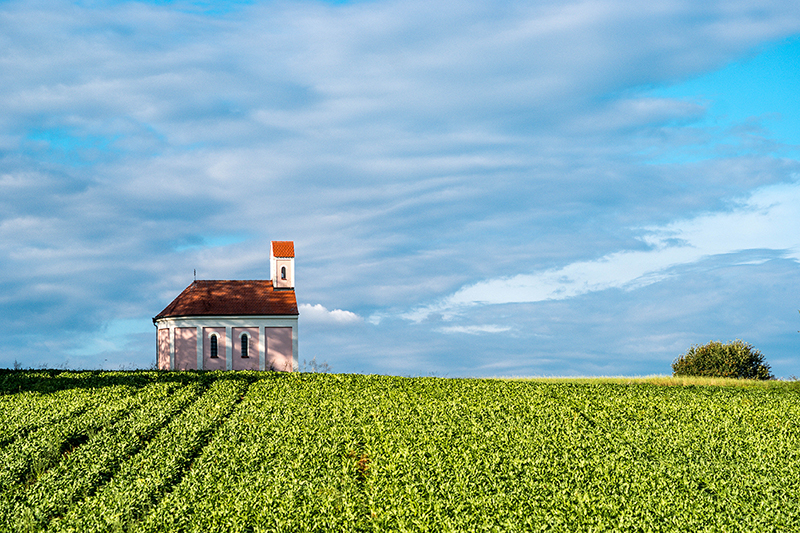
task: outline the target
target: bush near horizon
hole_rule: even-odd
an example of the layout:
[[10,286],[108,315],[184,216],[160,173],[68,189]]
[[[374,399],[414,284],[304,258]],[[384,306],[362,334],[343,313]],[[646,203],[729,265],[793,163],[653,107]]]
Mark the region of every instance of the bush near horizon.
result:
[[738,339],[724,344],[718,341],[711,341],[704,345],[693,345],[688,351],[677,358],[672,364],[673,376],[696,376],[764,380],[774,379],[770,367],[766,362],[762,353],[750,344]]

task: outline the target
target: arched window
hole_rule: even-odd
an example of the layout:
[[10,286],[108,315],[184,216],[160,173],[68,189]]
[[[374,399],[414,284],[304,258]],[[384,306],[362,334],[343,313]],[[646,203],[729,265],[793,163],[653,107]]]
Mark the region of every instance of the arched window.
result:
[[211,351],[210,357],[213,358],[218,358],[218,338],[216,334],[212,334],[210,337],[210,353]]
[[243,333],[241,336],[241,358],[249,358],[249,338],[247,334]]
[[281,278],[282,280],[286,280],[286,268],[287,267],[283,266],[281,268]]

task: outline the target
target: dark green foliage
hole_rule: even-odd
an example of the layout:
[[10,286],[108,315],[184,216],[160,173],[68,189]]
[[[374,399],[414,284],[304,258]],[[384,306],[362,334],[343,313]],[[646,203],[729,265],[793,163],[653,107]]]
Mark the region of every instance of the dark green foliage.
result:
[[764,380],[775,379],[770,372],[770,366],[766,363],[763,355],[751,345],[739,339],[725,344],[718,341],[711,341],[704,345],[694,345],[672,363],[673,376],[698,376]]
[[800,389],[778,382],[729,386],[673,386],[400,377],[276,372],[199,372],[59,373],[10,371],[0,375],[0,429],[8,428],[0,447],[0,532],[99,533],[223,532],[244,533],[323,531],[666,531],[795,531],[800,520],[800,453]]

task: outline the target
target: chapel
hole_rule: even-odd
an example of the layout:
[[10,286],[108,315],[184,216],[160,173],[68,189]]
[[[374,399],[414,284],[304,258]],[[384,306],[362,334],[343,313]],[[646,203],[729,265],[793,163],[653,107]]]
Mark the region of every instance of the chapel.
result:
[[298,309],[295,294],[295,257],[293,241],[272,241],[270,248],[270,280],[196,280],[180,293],[163,311],[152,319],[157,329],[157,366],[163,370],[261,370],[298,371]]

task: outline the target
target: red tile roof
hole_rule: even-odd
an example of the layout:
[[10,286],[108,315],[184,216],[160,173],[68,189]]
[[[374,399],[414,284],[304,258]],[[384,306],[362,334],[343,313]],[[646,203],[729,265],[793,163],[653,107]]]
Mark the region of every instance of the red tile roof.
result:
[[224,316],[241,315],[298,315],[295,290],[274,290],[272,280],[197,280],[190,285],[158,315],[154,319],[167,317],[220,315]]
[[293,241],[272,241],[272,248],[274,257],[288,258],[289,257],[293,258],[295,257]]

